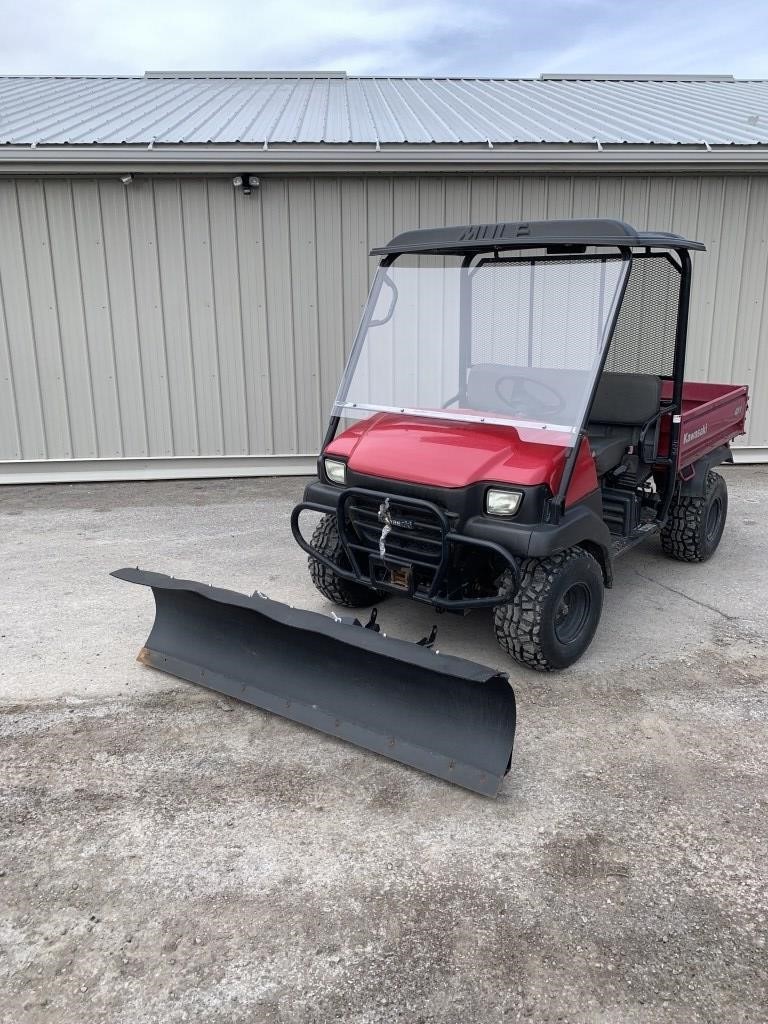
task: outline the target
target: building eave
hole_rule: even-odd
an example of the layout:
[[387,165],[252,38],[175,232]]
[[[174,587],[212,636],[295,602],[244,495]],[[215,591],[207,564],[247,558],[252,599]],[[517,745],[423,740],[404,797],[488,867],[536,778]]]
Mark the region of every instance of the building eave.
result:
[[698,144],[650,145],[618,144],[538,144],[451,145],[439,144],[417,145],[322,144],[218,145],[176,144],[133,145],[27,145],[5,144],[0,147],[0,174],[37,173],[99,174],[112,168],[128,171],[160,173],[204,172],[227,173],[248,168],[264,172],[415,171],[419,172],[524,171],[683,171],[710,172],[764,170],[768,167],[768,144],[747,146]]

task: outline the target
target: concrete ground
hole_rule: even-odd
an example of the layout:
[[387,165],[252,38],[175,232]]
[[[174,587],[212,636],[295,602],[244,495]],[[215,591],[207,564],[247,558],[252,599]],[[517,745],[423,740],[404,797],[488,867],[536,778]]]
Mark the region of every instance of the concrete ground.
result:
[[[133,659],[152,622],[151,594],[108,577],[111,568],[136,564],[328,611],[308,581],[304,557],[291,540],[287,516],[304,483],[295,479],[28,487],[0,489],[0,1020],[9,1024],[200,1022],[212,1024],[292,1024],[296,1022],[548,1022],[757,1024],[768,1020],[766,719],[768,711],[768,541],[765,530],[768,470],[727,469],[732,509],[716,558],[702,567],[667,561],[654,540],[620,560],[596,641],[587,656],[567,673],[547,676],[525,672],[506,661],[492,639],[488,614],[440,618],[440,649],[508,669],[518,694],[519,728],[512,770],[495,802],[138,665]],[[388,633],[418,639],[435,620],[432,611],[392,599],[380,611]]]

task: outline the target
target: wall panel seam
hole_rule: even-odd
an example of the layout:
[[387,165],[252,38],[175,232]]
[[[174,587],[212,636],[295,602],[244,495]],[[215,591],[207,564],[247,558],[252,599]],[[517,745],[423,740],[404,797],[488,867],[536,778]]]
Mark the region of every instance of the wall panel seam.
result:
[[203,181],[205,204],[206,225],[208,244],[208,271],[211,296],[211,320],[213,331],[216,371],[220,438],[221,442],[221,454],[227,454],[227,441],[224,414],[224,406],[222,390],[221,349],[218,324],[215,279],[213,260],[213,235],[210,208],[210,195],[208,178]]
[[195,440],[196,454],[201,455],[199,412],[197,399],[198,389],[198,373],[195,356],[192,324],[187,255],[187,233],[183,207],[183,199],[180,181],[176,181],[176,194],[182,249],[180,264],[183,271],[187,333],[190,362],[192,393],[194,408]]
[[135,329],[136,349],[142,400],[142,409],[146,455],[151,455],[151,442],[147,409],[147,400],[145,382],[145,374],[144,359],[141,342],[141,330],[138,303],[135,268],[135,251],[131,218],[127,190],[123,190],[123,198],[127,231],[128,250]]
[[275,444],[275,426],[273,393],[271,384],[272,378],[272,364],[269,340],[269,293],[266,269],[266,245],[263,192],[259,188],[259,211],[261,238],[261,258],[263,277],[264,314],[265,335],[264,342],[266,353],[267,390],[269,405],[269,445],[271,452],[274,452]]
[[11,402],[13,410],[13,416],[16,438],[16,447],[21,458],[23,451],[21,425],[19,417],[17,393],[12,355],[5,308],[5,299],[1,280],[0,282],[0,327],[2,327],[2,334],[9,375],[9,386]]
[[243,370],[242,377],[242,406],[244,417],[244,432],[246,447],[250,450],[251,426],[247,385],[247,369],[248,362],[246,356],[245,321],[243,313],[243,299],[242,276],[240,270],[241,265],[240,232],[237,215],[237,190],[233,187],[231,191],[231,199],[233,214],[234,263],[237,270],[235,277],[237,294],[237,308],[240,326],[240,350]]
[[18,183],[14,180],[14,193],[20,245],[24,267],[25,291],[28,318],[34,358],[35,375],[38,392],[38,408],[40,412],[40,419],[41,435],[46,459],[50,448],[45,413],[42,384],[40,376],[40,357],[30,285],[29,260],[25,238],[18,189]]
[[56,337],[62,376],[63,394],[66,413],[70,455],[75,456],[75,448],[70,403],[71,399],[69,382],[64,353],[64,345],[61,328],[61,313],[52,248],[47,196],[44,183],[40,181],[41,198],[47,243],[47,257],[50,273],[56,323]]
[[79,301],[83,333],[84,347],[88,376],[88,391],[90,400],[92,429],[94,449],[97,456],[101,454],[101,447],[97,415],[96,399],[94,385],[90,334],[87,317],[83,281],[83,266],[82,262],[77,217],[75,205],[73,184],[70,178],[68,185],[68,195],[72,221],[79,293]]
[[117,421],[121,455],[125,455],[125,442],[123,422],[123,411],[118,378],[118,364],[115,343],[113,305],[110,294],[108,263],[106,249],[106,238],[104,226],[101,183],[95,180],[94,184],[98,211],[99,227],[101,240],[102,260],[104,275],[107,314],[109,323],[110,341],[114,388],[114,397],[117,413]]

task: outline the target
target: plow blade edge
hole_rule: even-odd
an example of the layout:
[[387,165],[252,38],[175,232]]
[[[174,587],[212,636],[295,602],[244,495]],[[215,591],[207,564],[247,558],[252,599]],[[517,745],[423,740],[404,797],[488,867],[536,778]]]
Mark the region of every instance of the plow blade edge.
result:
[[139,659],[147,665],[324,732],[482,794],[494,797],[509,767],[515,731],[515,697],[505,674],[466,660],[437,653],[413,643],[384,636],[345,619],[292,608],[259,595],[250,596],[136,569],[121,569],[112,574],[117,578],[152,588],[156,605],[155,622]]

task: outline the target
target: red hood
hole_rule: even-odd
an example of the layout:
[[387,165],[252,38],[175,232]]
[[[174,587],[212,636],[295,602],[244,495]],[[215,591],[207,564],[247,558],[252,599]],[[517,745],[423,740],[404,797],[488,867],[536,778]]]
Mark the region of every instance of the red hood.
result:
[[359,473],[376,477],[435,486],[458,488],[477,482],[486,481],[524,485],[549,484],[552,490],[556,489],[565,459],[565,438],[557,437],[562,443],[540,443],[542,430],[523,430],[509,426],[431,419],[380,413],[355,424],[337,437],[325,450],[326,454],[346,457],[349,467]]

